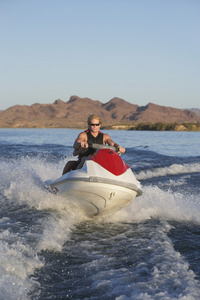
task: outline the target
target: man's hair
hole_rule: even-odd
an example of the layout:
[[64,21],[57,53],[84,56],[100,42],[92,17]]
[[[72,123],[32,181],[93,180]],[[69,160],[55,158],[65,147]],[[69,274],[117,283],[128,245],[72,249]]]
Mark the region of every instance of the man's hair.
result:
[[94,114],[93,114],[89,116],[87,122],[88,120],[88,125],[90,125],[90,124],[93,119],[97,119],[99,122],[99,124],[102,124],[101,118],[98,116]]

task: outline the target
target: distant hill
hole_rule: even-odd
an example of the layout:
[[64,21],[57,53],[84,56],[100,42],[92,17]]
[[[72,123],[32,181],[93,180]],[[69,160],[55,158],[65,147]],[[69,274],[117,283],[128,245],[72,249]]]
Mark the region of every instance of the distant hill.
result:
[[145,106],[139,106],[135,104],[132,104],[122,99],[116,97],[105,103],[101,103],[100,101],[87,98],[81,98],[77,96],[71,96],[69,101],[65,102],[61,100],[57,100],[51,104],[42,104],[36,103],[30,106],[24,105],[16,105],[0,112],[0,127],[2,128],[6,127],[17,128],[42,128],[55,127],[78,128],[87,128],[87,119],[89,115],[94,113],[98,115],[102,118],[103,125],[106,126],[125,124],[130,125],[141,123],[157,123],[155,122],[171,123],[178,122],[176,123],[190,122],[195,123],[200,122],[200,116],[191,110],[185,110],[169,107],[162,106],[150,103]]
[[200,109],[196,108],[191,108],[190,110],[194,112],[197,116],[200,116]]

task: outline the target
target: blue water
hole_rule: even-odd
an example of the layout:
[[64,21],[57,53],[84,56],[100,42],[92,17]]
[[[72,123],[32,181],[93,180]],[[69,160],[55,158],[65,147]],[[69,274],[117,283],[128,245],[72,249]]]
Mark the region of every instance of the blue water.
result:
[[139,197],[129,206],[112,215],[89,218],[62,197],[47,193],[42,184],[47,179],[55,179],[61,175],[64,164],[72,157],[72,145],[80,130],[58,129],[0,129],[0,178],[1,182],[0,203],[0,300],[35,299],[113,299],[121,300],[134,299],[200,299],[200,150],[200,132],[151,132],[129,131],[104,131],[110,134],[113,140],[127,149],[127,153],[121,157],[129,164],[142,184],[143,195]]

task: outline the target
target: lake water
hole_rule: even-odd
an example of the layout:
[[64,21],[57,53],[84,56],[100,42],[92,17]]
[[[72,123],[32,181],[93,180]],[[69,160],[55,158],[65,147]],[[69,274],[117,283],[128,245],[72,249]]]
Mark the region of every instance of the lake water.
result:
[[80,130],[66,129],[0,129],[0,177],[1,181],[0,200],[0,300],[33,299],[106,299],[111,300],[144,299],[200,299],[200,136],[200,132],[153,132],[131,131],[103,131],[110,134],[113,140],[127,149],[127,153],[121,156],[129,165],[142,185],[143,195],[139,197],[129,206],[111,215],[89,218],[62,198],[46,192],[42,183],[47,179],[55,179],[60,176],[65,163],[72,158],[72,145]]

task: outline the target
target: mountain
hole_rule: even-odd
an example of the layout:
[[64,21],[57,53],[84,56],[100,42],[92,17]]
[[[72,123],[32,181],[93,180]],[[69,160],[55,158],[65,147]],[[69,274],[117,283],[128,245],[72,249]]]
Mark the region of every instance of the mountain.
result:
[[196,108],[191,108],[190,111],[192,111],[198,116],[200,116],[200,109]]
[[51,104],[42,104],[36,103],[30,106],[26,105],[15,105],[3,111],[0,111],[0,127],[27,128],[33,127],[37,128],[56,127],[64,127],[87,128],[87,119],[90,114],[96,114],[100,116],[104,126],[126,124],[150,123],[160,122],[169,123],[175,123],[190,122],[195,123],[200,122],[200,117],[194,111],[162,106],[150,103],[145,106],[139,106],[128,102],[122,99],[116,97],[105,103],[101,103],[100,101],[87,98],[81,98],[77,96],[71,96],[69,101],[65,102],[60,99]]

